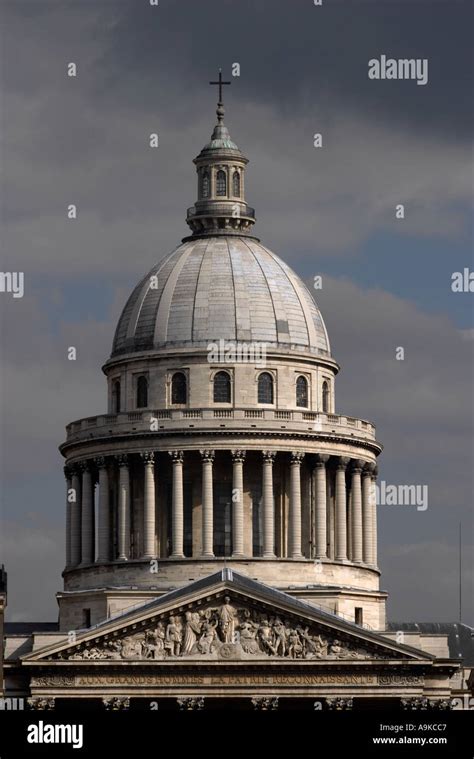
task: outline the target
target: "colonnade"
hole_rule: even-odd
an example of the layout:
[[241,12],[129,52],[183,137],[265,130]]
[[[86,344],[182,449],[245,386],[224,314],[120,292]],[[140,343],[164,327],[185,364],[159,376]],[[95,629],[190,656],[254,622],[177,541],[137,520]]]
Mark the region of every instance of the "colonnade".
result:
[[[287,557],[294,559],[311,558],[377,566],[377,539],[375,489],[376,468],[374,464],[357,459],[294,451],[289,454],[288,546]],[[66,544],[66,567],[70,568],[115,560],[125,561],[130,558],[131,522],[130,455],[125,454],[112,457],[98,457],[64,467],[67,484]],[[139,454],[143,468],[143,535],[140,558],[151,559],[156,556],[156,451],[147,451]],[[275,539],[274,467],[277,451],[264,449],[262,456],[261,486],[262,532],[262,556],[266,559],[276,559]],[[170,559],[184,559],[184,510],[183,471],[187,454],[181,450],[168,451],[172,463],[171,532]],[[246,450],[232,450],[232,508],[231,525],[233,558],[245,558],[244,489]],[[215,451],[201,449],[202,485],[201,529],[202,533],[202,558],[214,558],[214,471]],[[302,543],[302,465],[307,455],[310,470],[312,536],[309,553]],[[114,471],[118,488],[116,515],[116,555],[112,556],[110,492],[110,477]],[[334,496],[332,504],[328,492],[328,466],[334,476]],[[97,503],[98,512],[96,521],[94,488],[97,483],[99,489]],[[96,552],[95,526],[98,531]]]

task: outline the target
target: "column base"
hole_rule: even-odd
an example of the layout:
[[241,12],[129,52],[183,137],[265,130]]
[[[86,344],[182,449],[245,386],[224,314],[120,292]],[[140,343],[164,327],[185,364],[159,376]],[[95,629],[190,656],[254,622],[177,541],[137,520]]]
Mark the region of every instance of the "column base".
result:
[[172,553],[170,556],[171,559],[184,559],[185,557],[184,553]]
[[120,555],[117,557],[117,561],[128,561],[128,557],[124,555]]
[[276,559],[276,554],[272,552],[264,552],[263,554],[263,558],[266,559]]
[[145,554],[140,557],[142,561],[143,560],[154,560],[158,558],[155,554],[149,553],[151,554]]
[[236,559],[245,558],[244,553],[242,552],[235,552],[233,553],[232,554],[232,558]]
[[291,559],[303,559],[304,557],[302,553],[295,553],[291,555]]

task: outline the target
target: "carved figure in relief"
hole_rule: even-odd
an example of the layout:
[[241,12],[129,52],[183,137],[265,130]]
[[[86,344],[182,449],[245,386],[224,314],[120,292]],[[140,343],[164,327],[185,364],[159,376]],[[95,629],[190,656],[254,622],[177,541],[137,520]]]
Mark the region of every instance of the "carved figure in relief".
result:
[[259,636],[262,644],[263,650],[271,654],[275,655],[276,653],[275,648],[273,644],[273,637],[271,625],[266,617],[263,617],[259,628]]
[[234,643],[234,634],[236,627],[236,619],[237,611],[230,603],[230,599],[227,595],[224,599],[224,603],[218,611],[220,623],[219,624],[220,632],[223,642],[228,643]]
[[175,616],[170,616],[166,631],[166,635],[165,648],[169,651],[170,655],[179,656],[181,651],[182,635],[182,627],[179,620],[179,617]]
[[289,635],[288,643],[289,641],[288,650],[289,656],[292,658],[301,658],[303,651],[303,646],[299,635],[297,629],[291,629]]
[[257,623],[246,620],[240,624],[240,643],[244,652],[251,654],[258,654],[260,649],[257,637],[259,627]]
[[213,653],[215,649],[215,645],[218,639],[217,636],[217,622],[213,624],[208,618],[203,620],[201,630],[201,634],[198,645],[198,650],[203,654]]
[[182,650],[183,655],[195,653],[198,636],[201,632],[201,625],[200,616],[198,612],[187,611],[185,614],[185,628],[183,645]]
[[275,655],[285,656],[287,649],[287,633],[286,628],[282,621],[277,617],[274,622],[273,626],[273,630],[275,634],[275,641],[274,645]]

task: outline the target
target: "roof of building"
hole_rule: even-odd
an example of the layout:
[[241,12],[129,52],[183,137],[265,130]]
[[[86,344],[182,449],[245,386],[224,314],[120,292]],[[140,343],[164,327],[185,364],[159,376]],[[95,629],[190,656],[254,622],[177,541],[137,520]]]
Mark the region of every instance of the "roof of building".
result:
[[121,354],[178,347],[205,347],[218,340],[245,342],[265,342],[268,351],[272,346],[324,355],[330,355],[329,340],[321,314],[306,286],[284,261],[255,239],[237,236],[210,236],[200,239],[189,239],[155,265],[134,289],[120,317],[113,342],[112,358]]
[[470,666],[474,665],[474,629],[471,627],[462,623],[426,622],[388,622],[388,629],[393,630],[411,632],[417,632],[425,634],[439,634],[448,636],[448,644],[450,657],[454,659],[462,659],[465,666]]

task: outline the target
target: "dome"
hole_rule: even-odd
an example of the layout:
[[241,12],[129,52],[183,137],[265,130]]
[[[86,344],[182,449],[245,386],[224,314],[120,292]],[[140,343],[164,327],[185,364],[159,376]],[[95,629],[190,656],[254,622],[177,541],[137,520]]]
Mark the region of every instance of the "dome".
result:
[[254,238],[229,235],[199,238],[189,238],[153,267],[132,292],[119,320],[113,343],[112,356],[136,352],[185,347],[204,347],[221,339],[242,342],[264,342],[269,346],[329,356],[330,352],[329,340],[321,314],[309,291],[301,280],[283,261]]

